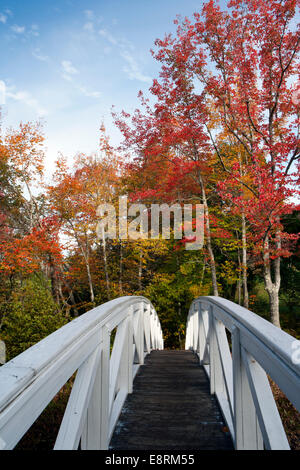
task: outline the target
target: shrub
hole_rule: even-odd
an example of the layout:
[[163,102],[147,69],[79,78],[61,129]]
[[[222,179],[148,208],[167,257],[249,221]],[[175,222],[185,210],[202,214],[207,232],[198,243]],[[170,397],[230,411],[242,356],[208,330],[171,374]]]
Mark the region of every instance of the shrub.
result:
[[9,302],[6,306],[6,314],[3,320],[2,330],[0,334],[2,340],[5,342],[7,351],[7,360],[11,359],[38,342],[65,324],[69,320],[62,313],[52,297],[50,290],[37,281],[27,280],[24,285],[14,292]]

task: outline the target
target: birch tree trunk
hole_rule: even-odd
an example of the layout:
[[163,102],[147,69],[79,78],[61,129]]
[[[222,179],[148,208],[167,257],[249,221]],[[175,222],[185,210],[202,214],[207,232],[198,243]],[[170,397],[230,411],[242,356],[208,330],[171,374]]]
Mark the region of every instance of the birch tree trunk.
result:
[[94,294],[92,279],[91,274],[89,262],[88,257],[85,257],[86,270],[87,270],[88,279],[90,294],[91,303],[94,304],[95,299]]
[[[264,278],[265,288],[269,296],[270,308],[270,317],[272,324],[280,328],[279,298],[279,292],[281,280],[280,273],[280,256],[274,260],[274,283],[272,277],[272,269],[270,257],[269,252],[269,239],[267,235],[264,244],[264,251],[263,255],[264,265]],[[280,250],[281,244],[279,236],[276,244],[276,248]]]

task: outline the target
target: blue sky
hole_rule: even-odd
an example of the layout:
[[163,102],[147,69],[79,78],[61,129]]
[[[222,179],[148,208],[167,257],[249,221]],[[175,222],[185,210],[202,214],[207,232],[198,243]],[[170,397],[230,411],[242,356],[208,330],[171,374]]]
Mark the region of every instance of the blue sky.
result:
[[0,30],[1,52],[0,80],[6,87],[5,103],[2,107],[4,126],[16,126],[21,121],[35,120],[42,116],[45,123],[48,174],[52,171],[58,151],[70,157],[78,151],[89,153],[97,149],[99,127],[103,119],[114,144],[118,144],[120,137],[118,131],[113,127],[110,112],[112,104],[118,109],[132,110],[138,105],[137,94],[140,89],[146,92],[159,71],[159,66],[148,51],[153,48],[156,37],[163,38],[166,33],[176,31],[173,22],[177,14],[190,17],[196,11],[200,10],[203,2],[194,0],[42,0],[0,0]]

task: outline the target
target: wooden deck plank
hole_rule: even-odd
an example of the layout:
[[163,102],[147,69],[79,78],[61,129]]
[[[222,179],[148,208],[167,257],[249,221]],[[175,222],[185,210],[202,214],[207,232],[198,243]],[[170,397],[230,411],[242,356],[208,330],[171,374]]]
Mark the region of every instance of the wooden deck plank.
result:
[[233,449],[233,444],[214,396],[210,395],[208,380],[195,355],[189,351],[154,351],[145,359],[145,365],[141,366],[134,382],[133,393],[128,396],[111,440],[110,449],[115,450],[218,450]]

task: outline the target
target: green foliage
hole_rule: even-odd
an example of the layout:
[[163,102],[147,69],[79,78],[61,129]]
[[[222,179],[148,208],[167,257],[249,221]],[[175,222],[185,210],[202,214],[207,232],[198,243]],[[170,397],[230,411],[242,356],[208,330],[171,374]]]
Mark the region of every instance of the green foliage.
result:
[[145,296],[149,298],[155,306],[161,322],[165,343],[165,347],[174,348],[174,347],[179,348],[183,346],[181,342],[184,337],[185,331],[185,315],[182,315],[182,303],[185,307],[185,292],[175,288],[176,279],[174,274],[160,273],[155,276],[155,278],[145,290]]
[[67,318],[62,314],[57,305],[52,298],[50,290],[37,280],[30,279],[25,281],[23,286],[13,292],[10,302],[7,302],[5,315],[3,319],[2,329],[0,335],[2,340],[5,341],[7,350],[7,360],[11,359],[41,340],[62,326],[67,322]]

